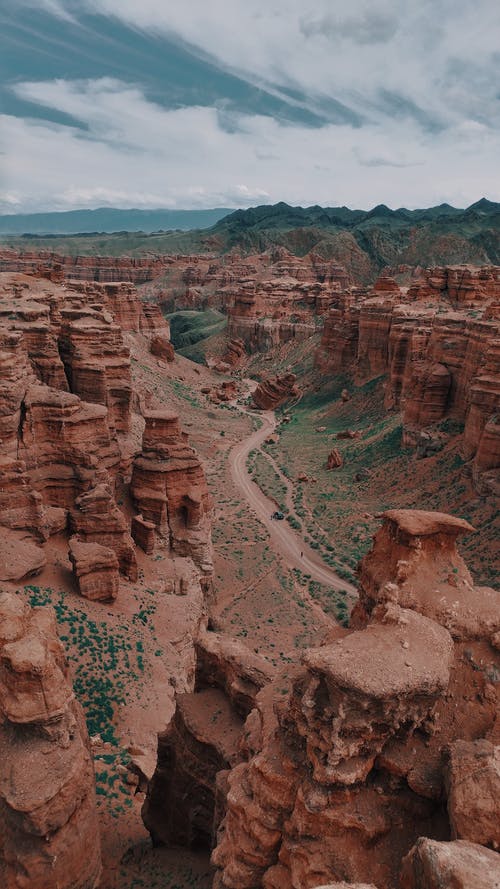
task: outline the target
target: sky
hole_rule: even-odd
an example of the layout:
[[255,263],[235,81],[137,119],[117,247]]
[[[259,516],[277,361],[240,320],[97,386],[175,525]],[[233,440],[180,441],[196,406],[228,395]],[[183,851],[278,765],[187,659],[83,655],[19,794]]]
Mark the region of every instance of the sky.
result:
[[392,207],[425,207],[447,202],[462,208],[483,197],[500,201],[500,2],[491,0],[185,0],[0,0],[0,214],[102,207],[173,208],[244,207],[284,200],[291,204],[369,208],[383,202]]

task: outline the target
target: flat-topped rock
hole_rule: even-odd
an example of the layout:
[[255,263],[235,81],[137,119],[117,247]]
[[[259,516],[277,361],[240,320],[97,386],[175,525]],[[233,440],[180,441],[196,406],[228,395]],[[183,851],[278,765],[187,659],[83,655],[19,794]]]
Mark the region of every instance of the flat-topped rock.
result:
[[324,676],[329,686],[371,698],[384,700],[415,694],[435,694],[447,688],[452,650],[452,641],[448,632],[432,621],[406,609],[390,609],[383,623],[374,622],[364,630],[355,632],[339,640],[332,646],[306,650],[303,656],[303,663],[310,669]]
[[453,536],[471,533],[475,530],[467,521],[445,513],[431,511],[395,509],[384,512],[381,519],[394,523],[401,531],[410,536],[422,537],[437,534],[447,534]]

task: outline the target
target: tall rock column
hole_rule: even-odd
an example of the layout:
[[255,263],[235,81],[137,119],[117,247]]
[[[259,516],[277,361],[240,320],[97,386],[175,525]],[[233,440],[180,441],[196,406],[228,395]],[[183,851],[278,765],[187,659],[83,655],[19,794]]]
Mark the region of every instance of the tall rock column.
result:
[[202,465],[195,451],[189,446],[187,433],[182,432],[178,415],[170,411],[149,409],[144,411],[145,425],[141,454],[134,462],[130,491],[139,511],[145,520],[153,522],[160,534],[169,537],[173,550],[181,556],[190,556],[207,575],[212,573],[211,522],[210,518],[211,502]]

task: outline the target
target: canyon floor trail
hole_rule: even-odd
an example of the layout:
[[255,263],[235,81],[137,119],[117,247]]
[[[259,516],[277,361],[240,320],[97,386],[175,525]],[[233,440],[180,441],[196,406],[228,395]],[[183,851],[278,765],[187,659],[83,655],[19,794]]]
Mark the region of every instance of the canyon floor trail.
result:
[[273,542],[277,545],[290,568],[296,568],[303,572],[311,575],[312,579],[338,590],[344,590],[356,594],[356,587],[339,577],[336,573],[323,563],[321,559],[302,537],[291,528],[286,521],[280,523],[270,518],[276,508],[275,503],[265,496],[249,474],[246,465],[247,458],[251,450],[259,448],[276,427],[276,420],[273,412],[267,411],[258,415],[262,422],[262,426],[248,437],[232,448],[229,457],[229,466],[233,481],[242,493],[257,516],[267,529]]

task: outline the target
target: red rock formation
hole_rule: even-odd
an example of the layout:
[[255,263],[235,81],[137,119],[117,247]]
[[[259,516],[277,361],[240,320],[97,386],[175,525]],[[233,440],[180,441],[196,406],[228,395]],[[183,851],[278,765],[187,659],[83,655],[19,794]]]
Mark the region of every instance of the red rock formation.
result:
[[150,347],[151,353],[162,360],[170,362],[174,360],[175,355],[173,346],[166,334],[156,334],[152,336]]
[[62,328],[59,340],[59,347],[71,391],[86,401],[108,406],[108,421],[111,428],[115,428],[120,432],[127,433],[130,424],[131,400],[132,392],[129,349],[124,346],[121,330],[108,314],[89,310],[64,310]]
[[196,693],[177,695],[175,715],[166,732],[159,736],[157,768],[150,784],[143,812],[143,818],[155,842],[188,846],[213,845],[216,829],[222,813],[220,807],[225,774],[239,759],[238,747],[245,718],[254,706],[257,692],[268,683],[275,671],[270,665],[240,642],[220,634],[202,631],[196,641]]
[[33,889],[97,889],[100,877],[100,844],[97,822],[93,761],[82,711],[75,699],[68,677],[68,670],[62,645],[58,640],[54,617],[47,609],[30,609],[15,595],[3,593],[0,597],[0,822],[0,875],[4,888],[29,887]]
[[464,424],[464,452],[467,459],[474,458],[478,451],[483,433],[485,437],[479,456],[473,465],[473,479],[478,490],[496,492],[499,488],[500,447],[494,423],[486,427],[500,405],[499,352],[499,318],[500,272],[498,268],[477,269],[453,268],[428,270],[408,288],[399,288],[391,281],[379,281],[373,290],[350,290],[340,295],[326,317],[321,343],[315,357],[316,364],[323,373],[339,373],[351,370],[359,383],[387,374],[385,404],[388,409],[403,409],[404,445],[418,445],[421,431],[430,432],[446,416]]
[[226,696],[218,689],[208,688],[197,693],[177,695],[176,714],[166,733],[159,738],[157,767],[143,811],[143,818],[155,843],[192,847],[211,846],[215,805],[216,774],[232,766],[238,759],[238,744],[243,721],[234,713]]
[[331,470],[339,468],[343,465],[343,460],[342,456],[340,452],[336,447],[329,453],[327,460],[327,469]]
[[424,363],[414,364],[407,388],[405,390],[405,404],[403,416],[403,421],[405,429],[405,442],[410,441],[413,429],[421,429],[437,423],[445,416],[449,390],[451,385],[451,374],[446,365]]
[[[363,881],[370,879],[385,889],[396,889],[402,859],[419,836],[448,840],[454,818],[460,821],[461,794],[455,795],[445,751],[462,750],[457,740],[466,740],[467,756],[479,755],[478,739],[493,731],[497,704],[492,678],[498,659],[488,641],[497,639],[498,610],[491,591],[473,588],[467,570],[454,549],[457,535],[471,529],[465,522],[440,514],[393,510],[387,514],[372,551],[362,563],[360,601],[353,618],[359,629],[340,633],[338,639],[303,654],[303,665],[278,676],[257,695],[256,708],[248,717],[241,743],[242,761],[232,768],[225,782],[225,812],[213,857],[219,883],[228,889],[315,886],[336,880]],[[473,798],[483,839],[491,837],[492,764],[482,791],[480,780]],[[449,792],[450,822],[441,803]],[[454,775],[464,773],[455,764]],[[408,887],[424,885],[417,880]],[[437,882],[431,886],[456,885]]]
[[42,549],[23,535],[2,527],[0,538],[0,580],[9,581],[16,581],[35,576],[41,572],[46,564],[46,557]]
[[383,515],[383,526],[374,539],[373,547],[361,564],[359,599],[352,616],[355,625],[361,625],[379,603],[395,601],[402,607],[413,609],[437,621],[448,629],[455,639],[468,639],[491,638],[500,628],[500,615],[495,591],[485,587],[474,588],[470,574],[455,545],[458,536],[474,531],[467,521],[441,513],[412,510],[390,510]]
[[[70,512],[70,524],[72,529],[84,543],[96,543],[110,549],[116,554],[121,572],[132,581],[137,580],[137,565],[134,545],[126,519],[114,500],[111,489],[106,484],[100,484],[75,499],[75,506]],[[83,551],[81,555],[82,561],[84,557]],[[102,554],[102,559],[108,558]]]
[[101,405],[82,402],[77,396],[42,386],[31,386],[20,406],[25,415],[21,426],[20,455],[24,460],[33,485],[42,495],[44,502],[52,506],[71,507],[79,494],[89,489],[98,477],[103,480],[114,479],[119,467],[120,455],[116,441],[110,432],[107,420],[107,408]]
[[186,434],[181,431],[178,415],[169,411],[149,409],[144,412],[145,424],[141,455],[134,460],[130,490],[138,509],[145,520],[153,523],[162,536],[168,536],[173,550],[179,554],[191,556],[199,567],[210,574],[212,567],[210,510],[211,503],[202,466],[195,452],[188,444]]
[[228,636],[214,632],[204,632],[199,635],[195,643],[197,661],[196,676],[196,688],[201,689],[213,686],[223,690],[238,714],[246,717],[254,707],[257,694],[273,677],[276,671],[264,658],[249,649],[242,643]]
[[500,850],[500,824],[498,816],[498,802],[500,798],[500,746],[494,746],[490,741],[482,739],[473,741],[458,740],[451,745],[447,779],[448,809],[453,838],[464,839]]
[[131,532],[132,537],[135,542],[145,553],[150,554],[154,551],[155,541],[155,523],[144,520],[141,514],[133,517],[132,521]]
[[401,889],[474,889],[496,889],[500,879],[500,855],[479,845],[460,840],[448,843],[438,842],[425,838],[421,838],[405,859],[401,877]]
[[236,368],[240,366],[246,353],[245,342],[239,338],[232,338],[227,344],[226,351],[223,357],[223,362],[227,364],[232,368]]
[[96,543],[87,543],[80,540],[76,537],[72,537],[69,542],[70,550],[69,555],[77,581],[80,594],[88,599],[102,601],[114,600],[117,596],[119,584],[119,565],[116,553],[111,549]]
[[284,375],[264,380],[258,385],[252,395],[254,403],[259,409],[264,410],[274,409],[288,400],[298,397],[300,391],[296,384],[296,376],[292,373],[288,373]]

